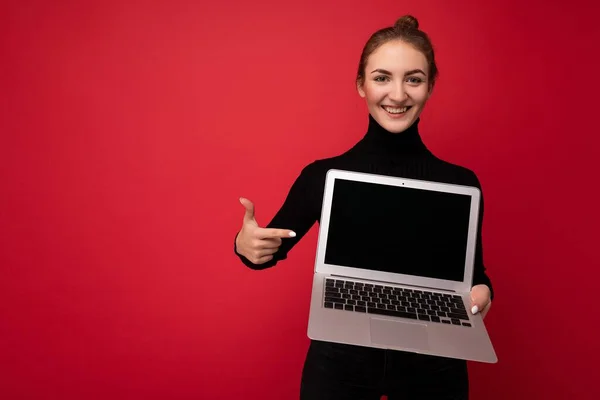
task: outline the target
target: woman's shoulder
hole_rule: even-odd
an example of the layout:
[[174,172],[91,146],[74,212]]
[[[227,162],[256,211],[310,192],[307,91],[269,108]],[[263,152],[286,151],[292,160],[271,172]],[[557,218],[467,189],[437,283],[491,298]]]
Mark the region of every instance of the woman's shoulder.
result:
[[305,165],[302,170],[302,174],[313,176],[324,177],[326,176],[328,171],[332,169],[349,169],[351,164],[348,163],[348,156],[347,152],[342,154],[324,158],[317,158]]
[[479,179],[474,170],[463,165],[436,157],[434,157],[432,165],[433,164],[434,169],[440,180],[444,180],[448,183],[452,183],[462,185],[473,186],[481,189],[481,184]]

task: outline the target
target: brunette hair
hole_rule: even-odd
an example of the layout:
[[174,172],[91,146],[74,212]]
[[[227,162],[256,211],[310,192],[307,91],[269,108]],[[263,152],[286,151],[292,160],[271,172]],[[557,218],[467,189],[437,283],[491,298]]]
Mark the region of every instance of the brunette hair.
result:
[[365,45],[362,52],[358,67],[358,71],[356,81],[360,86],[364,83],[366,66],[369,56],[382,45],[388,42],[396,40],[400,40],[411,45],[424,54],[428,62],[429,68],[428,74],[429,82],[429,87],[433,86],[438,75],[438,71],[435,60],[433,46],[427,34],[419,29],[419,24],[417,19],[411,15],[404,15],[397,20],[393,26],[387,27],[376,31],[369,39]]

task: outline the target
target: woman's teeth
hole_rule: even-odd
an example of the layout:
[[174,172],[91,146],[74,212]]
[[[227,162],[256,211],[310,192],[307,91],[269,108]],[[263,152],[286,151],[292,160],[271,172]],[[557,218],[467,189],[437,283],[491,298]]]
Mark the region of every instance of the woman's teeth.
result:
[[409,107],[404,107],[400,108],[394,107],[390,107],[384,106],[383,108],[388,112],[392,114],[399,114],[403,113],[407,111]]

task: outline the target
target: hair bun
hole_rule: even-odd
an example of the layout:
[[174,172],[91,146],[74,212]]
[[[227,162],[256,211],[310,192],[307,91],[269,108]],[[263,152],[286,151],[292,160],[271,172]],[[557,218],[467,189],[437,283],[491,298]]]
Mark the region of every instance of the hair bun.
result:
[[401,17],[395,22],[395,23],[394,27],[400,29],[418,29],[419,25],[418,21],[414,16],[410,15],[405,15]]

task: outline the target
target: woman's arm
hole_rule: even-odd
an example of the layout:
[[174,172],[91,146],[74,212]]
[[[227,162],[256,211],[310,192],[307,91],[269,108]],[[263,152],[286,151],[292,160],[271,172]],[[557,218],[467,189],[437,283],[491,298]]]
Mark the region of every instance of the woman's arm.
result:
[[314,162],[303,169],[292,185],[283,204],[266,228],[273,228],[291,230],[295,232],[297,236],[283,239],[279,248],[273,255],[272,259],[261,264],[257,264],[252,262],[247,258],[239,253],[236,244],[238,236],[240,232],[237,233],[234,242],[234,252],[246,266],[252,269],[259,270],[266,269],[275,266],[278,262],[286,259],[290,250],[297,244],[319,218],[321,208],[323,189],[323,183],[319,177],[320,176]]
[[480,183],[476,175],[473,173],[476,185],[481,192],[478,226],[477,235],[475,256],[473,278],[473,286],[482,284],[487,286],[489,288],[491,299],[494,299],[494,292],[491,280],[486,271],[486,267],[484,263],[483,252],[482,231],[484,212],[484,198]]

